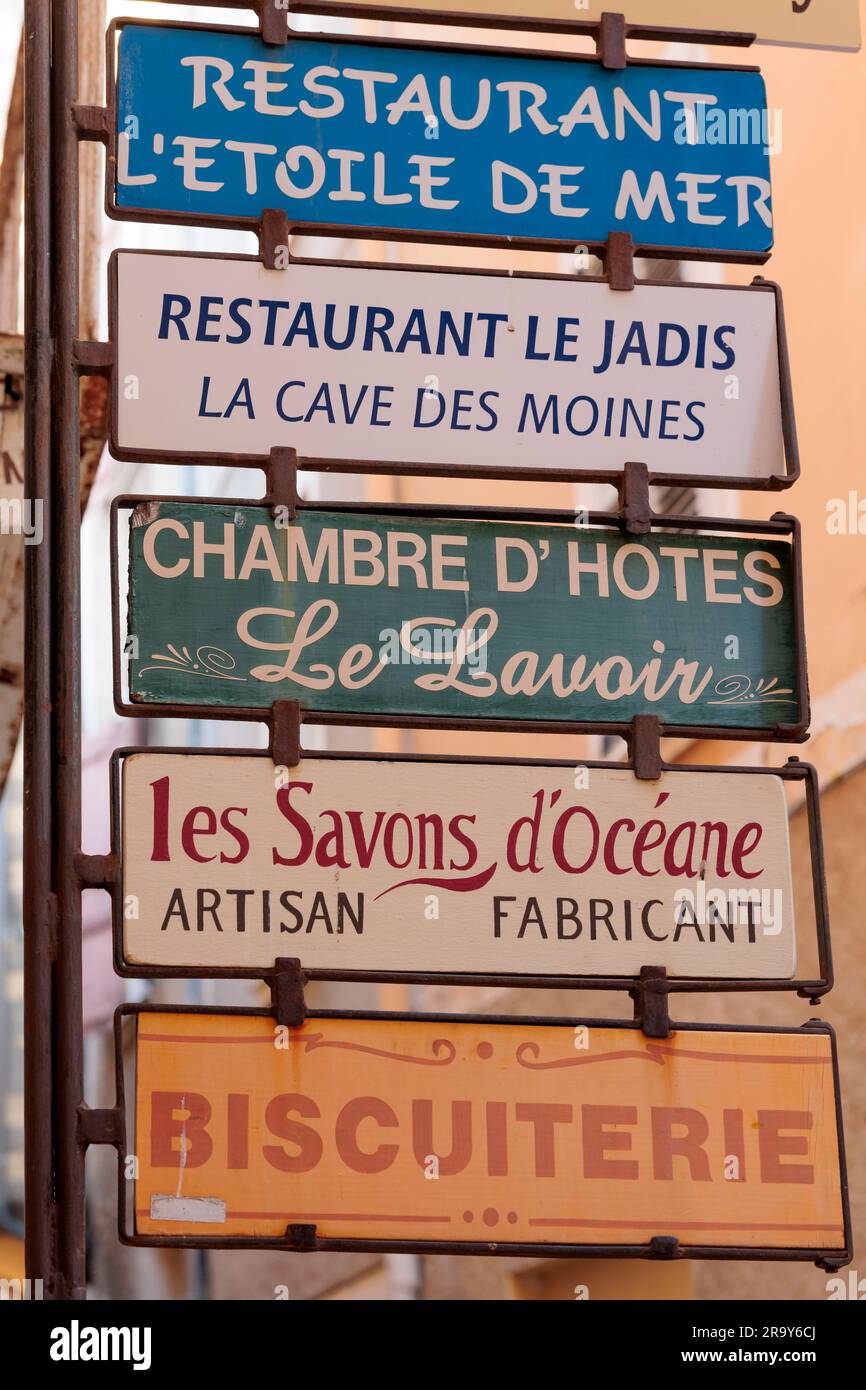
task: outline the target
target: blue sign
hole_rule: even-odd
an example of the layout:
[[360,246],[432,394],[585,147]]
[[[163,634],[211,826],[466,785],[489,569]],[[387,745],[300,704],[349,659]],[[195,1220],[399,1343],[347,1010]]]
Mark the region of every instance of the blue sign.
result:
[[120,27],[117,86],[117,152],[114,205],[118,211],[243,223],[258,220],[265,207],[284,208],[295,227],[331,226],[583,245],[605,241],[611,231],[628,231],[639,245],[761,256],[773,247],[769,154],[775,134],[762,77],[757,71],[632,63],[622,71],[607,71],[594,61],[293,36],[283,48],[268,46],[253,32],[126,23]]

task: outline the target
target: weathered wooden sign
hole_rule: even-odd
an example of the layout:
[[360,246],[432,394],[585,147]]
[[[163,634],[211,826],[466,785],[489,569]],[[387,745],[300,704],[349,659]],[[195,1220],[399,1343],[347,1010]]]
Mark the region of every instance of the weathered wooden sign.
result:
[[280,699],[299,699],[304,710],[345,718],[399,716],[444,720],[625,724],[641,713],[655,714],[670,729],[784,730],[786,740],[807,720],[798,572],[794,547],[776,533],[750,539],[668,531],[634,538],[615,529],[304,510],[293,523],[260,505],[182,500],[144,502],[130,517],[128,684],[133,703],[261,712]]
[[773,243],[769,154],[772,142],[764,82],[758,70],[636,63],[613,73],[587,57],[554,58],[532,53],[291,36],[279,49],[249,31],[123,21],[117,27],[116,160],[109,160],[109,211],[121,215],[243,225],[258,223],[264,208],[283,209],[295,228],[368,229],[433,239],[506,240],[511,244],[598,245],[616,231],[630,232],[638,245],[764,261]]
[[[758,41],[795,46],[857,50],[860,46],[859,0],[757,0],[643,0],[630,0],[622,6],[631,25],[671,27],[692,31],[757,32]],[[311,0],[308,8],[336,12],[343,10],[380,16],[404,13],[406,18],[465,16],[467,21],[495,24],[498,20],[521,21],[525,27],[559,25],[566,29],[577,20],[598,21],[611,7],[610,0],[533,0],[529,7],[524,0],[434,0],[332,0],[318,5]]]
[[262,1013],[144,1011],[137,1018],[135,1230],[138,1236],[237,1242],[285,1239],[288,1226],[312,1225],[321,1241],[422,1242],[472,1253],[509,1253],[509,1247],[591,1246],[622,1255],[641,1253],[655,1236],[675,1237],[693,1257],[722,1248],[742,1257],[806,1257],[846,1251],[849,1227],[842,1192],[841,1136],[832,1034],[821,1026],[792,1030],[680,1027],[665,1040],[648,1040],[634,1026],[533,1020],[310,1016],[302,1029],[282,1028]]
[[719,287],[643,283],[626,296],[599,281],[299,263],[277,273],[254,258],[120,251],[111,258],[111,315],[115,348],[112,450],[120,458],[260,458],[284,444],[318,467],[357,468],[359,460],[374,460],[378,471],[453,471],[604,480],[621,474],[626,460],[639,460],[663,480],[756,487],[793,482],[798,467],[781,299],[775,286]]
[[349,972],[635,977],[645,965],[665,966],[672,976],[780,979],[794,975],[796,947],[787,808],[782,780],[770,774],[669,771],[659,783],[640,782],[629,769],[595,766],[429,762],[305,757],[296,768],[276,768],[268,755],[139,753],[122,762],[122,956],[129,965],[272,969],[277,956],[297,955],[306,969]]

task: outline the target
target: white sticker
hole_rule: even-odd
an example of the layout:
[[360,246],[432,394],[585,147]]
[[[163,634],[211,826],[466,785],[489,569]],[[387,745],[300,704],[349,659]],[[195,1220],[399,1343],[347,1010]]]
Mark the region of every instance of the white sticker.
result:
[[150,1219],[162,1221],[191,1222],[206,1224],[221,1224],[226,1222],[226,1203],[220,1199],[211,1197],[205,1198],[179,1197],[169,1195],[157,1194],[151,1198]]

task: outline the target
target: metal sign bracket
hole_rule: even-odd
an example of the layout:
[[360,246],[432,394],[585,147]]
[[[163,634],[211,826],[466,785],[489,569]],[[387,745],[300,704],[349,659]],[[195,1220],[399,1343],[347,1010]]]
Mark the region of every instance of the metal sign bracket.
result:
[[635,244],[631,232],[609,232],[603,258],[604,266],[610,289],[614,291],[629,292],[634,290],[636,281],[634,264],[635,254]]
[[78,1108],[78,1143],[85,1149],[91,1145],[104,1145],[113,1146],[122,1154],[125,1145],[125,1129],[123,1109],[119,1104],[112,1108],[100,1109],[93,1109],[85,1103],[81,1103]]
[[273,1012],[277,1025],[289,1028],[299,1028],[304,1025],[307,1015],[305,996],[306,976],[302,970],[300,960],[296,958],[276,958],[274,965],[274,969],[269,978],[271,991]]
[[621,70],[627,68],[628,60],[626,44],[627,30],[625,13],[616,12],[603,12],[600,19],[597,36],[597,55],[602,66],[609,70]]
[[663,772],[660,743],[661,726],[658,717],[653,715],[636,715],[631,724],[628,739],[634,774],[638,780],[655,782],[660,780]]
[[270,451],[266,468],[267,476],[267,492],[263,501],[270,507],[272,515],[278,520],[277,508],[289,520],[294,520],[301,502],[297,489],[297,476],[299,464],[297,452],[293,447],[274,446]]
[[295,767],[299,764],[301,758],[300,739],[301,718],[299,701],[288,699],[275,701],[270,712],[270,755],[275,766],[280,768]]
[[642,968],[633,988],[629,992],[635,1006],[634,1018],[646,1038],[665,1039],[670,1036],[672,1029],[668,1004],[669,987],[666,967],[646,966]]
[[625,530],[632,535],[645,535],[651,532],[653,520],[653,513],[651,505],[649,473],[645,463],[629,461],[625,463],[620,488],[620,505],[619,518]]
[[294,1253],[307,1253],[317,1250],[319,1246],[316,1224],[308,1223],[292,1223],[287,1226],[286,1233],[286,1244],[285,1248]]
[[93,375],[110,376],[113,369],[115,356],[113,343],[109,341],[90,340],[76,340],[73,345],[73,356],[74,366],[80,376]]
[[653,1236],[649,1243],[649,1259],[668,1260],[683,1258],[678,1238],[674,1236]]
[[259,0],[258,9],[262,41],[267,44],[275,46],[284,45],[288,41],[290,34],[288,22],[291,0]]
[[291,263],[291,226],[286,210],[277,208],[267,208],[262,211],[259,227],[259,238],[260,254],[264,267],[271,270],[283,270],[288,268]]
[[74,104],[72,108],[73,121],[79,139],[95,141],[108,145],[113,135],[112,114],[108,107]]
[[102,888],[110,892],[114,889],[118,878],[118,861],[114,852],[104,855],[91,855],[81,852],[77,857],[77,865],[80,882],[84,888]]

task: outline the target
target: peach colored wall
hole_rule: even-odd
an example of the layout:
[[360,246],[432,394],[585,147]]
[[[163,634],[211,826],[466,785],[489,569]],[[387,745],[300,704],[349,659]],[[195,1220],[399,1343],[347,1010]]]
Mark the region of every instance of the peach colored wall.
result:
[[[747,282],[755,272],[780,282],[784,292],[803,474],[795,488],[782,496],[751,494],[740,499],[740,515],[757,519],[785,509],[800,517],[803,529],[807,633],[815,738],[802,748],[732,746],[716,742],[676,751],[688,761],[760,761],[778,765],[793,751],[817,763],[826,789],[837,776],[866,758],[866,687],[856,688],[866,668],[866,537],[831,536],[827,529],[827,501],[857,488],[866,500],[866,391],[862,382],[863,320],[866,315],[866,187],[860,141],[866,122],[866,56],[759,47],[753,56],[766,75],[770,107],[782,109],[783,145],[773,164],[777,248],[766,269],[729,268],[731,282]],[[859,1098],[859,1043],[862,1015],[858,968],[861,926],[855,905],[863,899],[854,845],[863,843],[865,772],[826,792],[825,812],[830,900],[834,915],[839,984],[821,1012],[836,1024],[840,1037],[855,1218],[863,1211],[865,1132]],[[697,1297],[824,1298],[826,1276],[812,1268],[722,1264],[691,1270]],[[798,999],[728,997],[681,1001],[678,1015],[717,1020],[801,1023],[809,1008]],[[414,749],[514,752],[580,757],[583,743],[572,738],[418,734],[409,737]],[[805,825],[800,814],[793,826],[798,878],[798,914],[805,917],[808,895]],[[473,1280],[453,1260],[435,1270],[449,1297],[466,1297]],[[496,492],[507,505],[538,504],[541,487],[502,483]],[[403,480],[402,499],[431,501],[445,497],[442,482]],[[567,488],[543,488],[543,502],[568,507],[573,499]],[[458,500],[489,500],[489,486],[464,485]],[[705,52],[707,59],[740,62],[743,55],[733,50]],[[465,992],[451,991],[451,1007],[472,1007]],[[591,1011],[598,998],[581,997],[580,1005]],[[554,1001],[536,997],[533,1002],[540,1012]],[[448,500],[457,500],[457,491],[448,485]]]
[[[812,743],[803,750],[779,748],[745,749],[719,743],[693,747],[687,756],[699,761],[778,761],[796,750],[816,763],[825,781],[847,770],[866,757],[866,536],[834,536],[827,531],[827,502],[857,488],[866,507],[866,398],[861,369],[866,311],[866,184],[860,136],[866,124],[866,51],[855,55],[759,46],[750,51],[705,48],[700,56],[710,61],[755,62],[765,72],[770,106],[782,112],[782,150],[773,160],[776,249],[766,268],[728,267],[728,279],[745,283],[757,272],[780,283],[784,293],[803,473],[795,489],[783,494],[749,494],[740,498],[740,515],[757,520],[781,509],[795,513],[802,523],[810,681],[815,712]],[[398,484],[401,501],[491,501],[491,486],[504,505],[572,506],[574,493],[567,486],[403,479]],[[415,734],[409,741],[416,750],[534,753],[577,757],[584,746],[580,740],[529,736]],[[555,257],[456,249],[432,252],[427,259],[486,265],[562,269]],[[372,496],[392,496],[393,480],[372,480]],[[407,747],[405,736],[385,736],[381,746]],[[402,258],[420,259],[418,248],[402,248]],[[658,46],[643,44],[634,51],[658,55]],[[547,37],[546,46],[568,42]],[[860,3],[866,27],[866,2]]]

